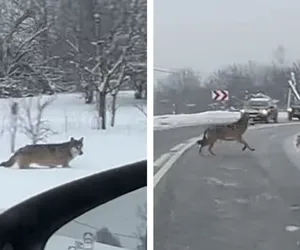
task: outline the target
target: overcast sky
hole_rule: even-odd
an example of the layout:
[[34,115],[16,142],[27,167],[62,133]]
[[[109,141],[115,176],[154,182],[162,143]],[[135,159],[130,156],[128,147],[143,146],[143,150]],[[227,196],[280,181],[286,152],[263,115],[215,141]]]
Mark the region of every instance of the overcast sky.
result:
[[286,48],[286,57],[288,61],[294,60],[300,57],[300,0],[154,0],[154,66],[162,68],[177,68],[190,67],[198,71],[202,71],[206,74],[218,68],[230,63],[246,62],[250,60],[261,62],[267,62],[273,60],[273,52],[280,43]]

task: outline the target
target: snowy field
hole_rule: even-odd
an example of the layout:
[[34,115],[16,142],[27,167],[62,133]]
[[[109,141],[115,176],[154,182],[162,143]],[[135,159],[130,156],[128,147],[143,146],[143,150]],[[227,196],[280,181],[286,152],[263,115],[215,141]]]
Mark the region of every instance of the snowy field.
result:
[[[154,130],[162,130],[179,127],[183,127],[201,125],[228,123],[237,121],[240,117],[240,112],[236,111],[208,111],[199,113],[191,114],[183,114],[156,116],[155,115],[153,123],[154,125]],[[279,119],[287,119],[287,114],[284,112],[279,112]]]
[[[68,246],[70,246],[74,244],[74,238],[67,237],[63,236],[55,236],[55,240],[53,237],[46,246],[45,249],[46,250],[55,250],[59,249],[63,246],[66,246],[65,249],[68,249]],[[96,250],[128,250],[130,249],[116,247],[107,245],[105,244],[95,243],[93,249]]]
[[[147,153],[147,120],[141,109],[140,101],[134,99],[134,93],[130,91],[120,92],[118,101],[115,127],[110,127],[109,123],[110,119],[110,113],[108,112],[108,123],[106,131],[94,129],[96,125],[96,119],[97,113],[94,105],[85,105],[81,94],[61,94],[55,97],[55,99],[45,111],[44,119],[49,121],[50,127],[56,133],[45,140],[48,143],[57,143],[67,141],[72,137],[76,139],[84,137],[83,155],[76,158],[70,163],[71,169],[48,169],[42,168],[34,170],[19,170],[16,165],[12,168],[4,168],[0,167],[0,182],[2,187],[0,191],[1,200],[0,203],[0,210],[2,211],[34,195],[67,182],[98,172],[121,166],[127,164],[146,159]],[[3,99],[0,102],[1,113],[0,114],[0,130],[1,134],[0,141],[1,145],[0,162],[7,160],[11,155],[10,150],[10,135],[9,131],[10,123],[10,102],[13,100]],[[16,149],[32,142],[19,131],[16,138]],[[146,197],[142,197],[135,202],[142,206],[146,201]],[[20,105],[21,108],[28,99],[15,99]],[[33,98],[33,111],[35,107],[35,98]],[[53,96],[45,96],[44,98],[53,98]]]
[[[132,91],[125,91],[120,93],[119,102],[119,106],[116,117],[116,124],[113,128],[108,125],[106,131],[92,129],[95,123],[96,112],[94,105],[86,105],[80,94],[64,94],[58,95],[54,101],[45,111],[45,119],[49,121],[51,127],[57,134],[53,135],[47,139],[47,143],[55,143],[67,141],[72,137],[78,139],[83,136],[84,140],[83,155],[76,158],[70,163],[71,169],[49,169],[25,170],[6,168],[0,168],[0,184],[6,188],[0,190],[1,199],[0,204],[0,209],[6,209],[33,195],[53,187],[78,178],[133,162],[146,159],[147,152],[146,135],[147,128],[146,116],[131,103],[135,102]],[[2,111],[0,114],[0,130],[5,129],[0,139],[1,146],[0,157],[0,161],[7,160],[11,155],[10,151],[9,116],[9,99],[2,99],[0,102],[0,107]],[[16,140],[16,149],[30,143],[30,140],[24,135],[18,132]],[[22,105],[22,99],[14,99]],[[5,191],[10,190],[9,197]],[[52,98],[50,95],[43,98]],[[108,122],[110,119],[108,112]]]

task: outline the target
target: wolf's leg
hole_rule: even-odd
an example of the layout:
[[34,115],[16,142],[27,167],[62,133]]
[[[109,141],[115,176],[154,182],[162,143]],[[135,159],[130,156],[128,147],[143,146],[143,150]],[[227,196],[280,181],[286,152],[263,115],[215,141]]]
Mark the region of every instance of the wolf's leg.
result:
[[209,146],[208,150],[211,154],[211,155],[215,156],[215,154],[212,150],[213,147],[215,142],[212,142]]
[[28,165],[19,165],[19,168],[22,169],[29,169],[31,167]]
[[204,139],[200,141],[199,139],[198,143],[199,147],[199,151],[198,151],[201,156],[202,154],[203,156],[202,149],[208,146],[208,141],[205,139]]
[[30,162],[22,157],[20,157],[17,162],[17,163],[19,167],[19,169],[29,169],[30,167]]
[[204,147],[202,143],[200,144],[199,145],[199,152],[198,150],[199,154],[202,154],[202,148]]
[[202,149],[206,146],[208,145],[199,145],[199,151],[198,151],[201,156],[203,156],[204,155],[202,151]]
[[64,168],[71,168],[69,165],[69,163],[66,163],[61,166]]
[[242,147],[242,151],[243,151],[247,148],[252,151],[255,151],[255,149],[250,147],[248,143],[241,137],[240,137],[236,139],[238,140],[237,141],[244,145],[243,149]]
[[198,151],[200,155],[202,151],[202,148],[206,146],[207,146],[207,140],[205,136],[203,136],[203,138],[198,140],[197,143],[199,146],[199,151]]

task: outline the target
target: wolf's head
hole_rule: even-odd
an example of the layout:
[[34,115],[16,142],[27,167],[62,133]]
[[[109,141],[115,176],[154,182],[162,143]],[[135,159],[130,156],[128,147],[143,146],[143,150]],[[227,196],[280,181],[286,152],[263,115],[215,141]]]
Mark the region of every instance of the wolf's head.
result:
[[241,124],[245,123],[248,123],[249,118],[250,120],[250,116],[249,112],[248,112],[244,110],[240,110],[241,115],[239,121],[238,119],[237,123],[243,123]]
[[71,138],[69,143],[70,153],[72,154],[73,158],[74,158],[79,155],[82,155],[83,153],[82,149],[83,147],[83,137],[82,137],[78,140],[77,140],[72,137]]

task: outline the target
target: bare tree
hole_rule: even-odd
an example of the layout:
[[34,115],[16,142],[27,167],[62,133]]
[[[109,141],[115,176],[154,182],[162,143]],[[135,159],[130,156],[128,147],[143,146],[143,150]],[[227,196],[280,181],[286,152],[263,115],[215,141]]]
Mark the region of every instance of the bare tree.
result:
[[[93,92],[97,91],[99,95],[104,95],[104,90],[111,80],[118,78],[122,61],[132,68],[135,74],[143,75],[138,79],[145,79],[134,84],[130,84],[130,88],[142,90],[146,83],[145,78],[146,60],[146,16],[147,0],[117,0],[101,1],[87,0],[83,1],[75,0],[54,1],[48,0],[26,0],[22,1],[0,1],[1,12],[0,21],[0,96],[5,97],[11,96],[16,97],[37,95],[41,93],[66,92],[77,90],[81,91],[85,90],[87,94],[87,103],[92,103]],[[94,14],[100,15],[99,22],[95,23]],[[142,68],[141,73],[137,73],[137,68]],[[103,113],[103,124],[106,118]]]
[[107,227],[104,227],[102,228],[96,232],[96,242],[102,243],[105,244],[112,245],[110,246],[122,247],[122,246],[119,239],[114,235],[113,235]]
[[111,105],[111,124],[110,122],[111,127],[114,127],[115,123],[116,112],[117,108],[117,96],[120,89],[122,85],[125,81],[125,72],[126,66],[124,65],[122,65],[118,78],[118,79],[111,80],[109,88],[110,88],[110,93],[112,98]]
[[278,65],[283,65],[285,63],[286,57],[286,51],[283,45],[279,45],[275,50],[273,53],[274,58],[276,63],[280,64]]
[[[36,110],[33,110],[32,103],[33,98],[29,98],[29,99],[24,101],[24,104],[22,108],[23,108],[24,114],[20,116],[21,126],[22,132],[31,140],[32,144],[35,144],[40,141],[46,141],[44,140],[55,133],[50,127],[48,121],[43,119],[43,116],[45,111],[54,100],[56,98],[49,98],[43,101],[42,97],[38,97],[37,99],[36,97]],[[33,113],[37,113],[35,117],[33,117]]]
[[[190,104],[199,104],[199,102],[203,101],[208,94],[200,90],[202,82],[199,74],[191,69],[182,69],[170,74],[164,80],[160,81],[159,88],[156,89],[155,98],[155,108],[164,111],[162,112],[175,113],[187,113]],[[196,109],[194,112],[201,111]]]
[[146,118],[147,116],[147,104],[144,102],[141,102],[134,104],[134,107],[138,109],[141,113],[145,115]]
[[[130,65],[132,67],[132,61],[139,59],[145,61],[145,58],[142,58],[141,54],[146,51],[146,43],[143,44],[144,38],[141,34],[146,23],[140,24],[137,20],[138,15],[140,12],[139,8],[142,1],[132,0],[130,1],[112,1],[109,7],[108,15],[110,20],[114,20],[111,24],[109,32],[105,35],[101,41],[101,54],[97,59],[93,67],[92,68],[84,67],[85,70],[93,75],[98,81],[96,86],[98,107],[101,120],[102,129],[106,129],[106,100],[107,94],[114,90],[113,96],[116,96],[117,91],[115,90],[120,88],[124,74],[125,67]],[[116,86],[110,86],[115,84],[115,79],[119,79],[119,80]],[[144,50],[141,52],[137,48],[141,46]],[[94,44],[98,46],[99,41]]]
[[[57,83],[62,77],[63,72],[50,65],[55,57],[48,57],[46,42],[45,41],[48,36],[50,25],[49,23],[45,21],[41,22],[41,19],[45,19],[46,14],[45,7],[46,6],[37,6],[33,0],[29,7],[16,5],[16,7],[25,8],[24,11],[20,9],[14,14],[10,21],[14,24],[12,28],[8,28],[4,33],[3,40],[0,36],[0,82],[3,87],[2,90],[8,89],[9,95],[12,96],[14,91],[15,96],[23,96],[23,93],[30,91],[36,91],[38,88],[41,93],[52,93],[53,91],[51,84],[56,81]],[[41,15],[40,10],[43,7],[45,13]],[[43,44],[43,49],[40,50],[39,43]]]

